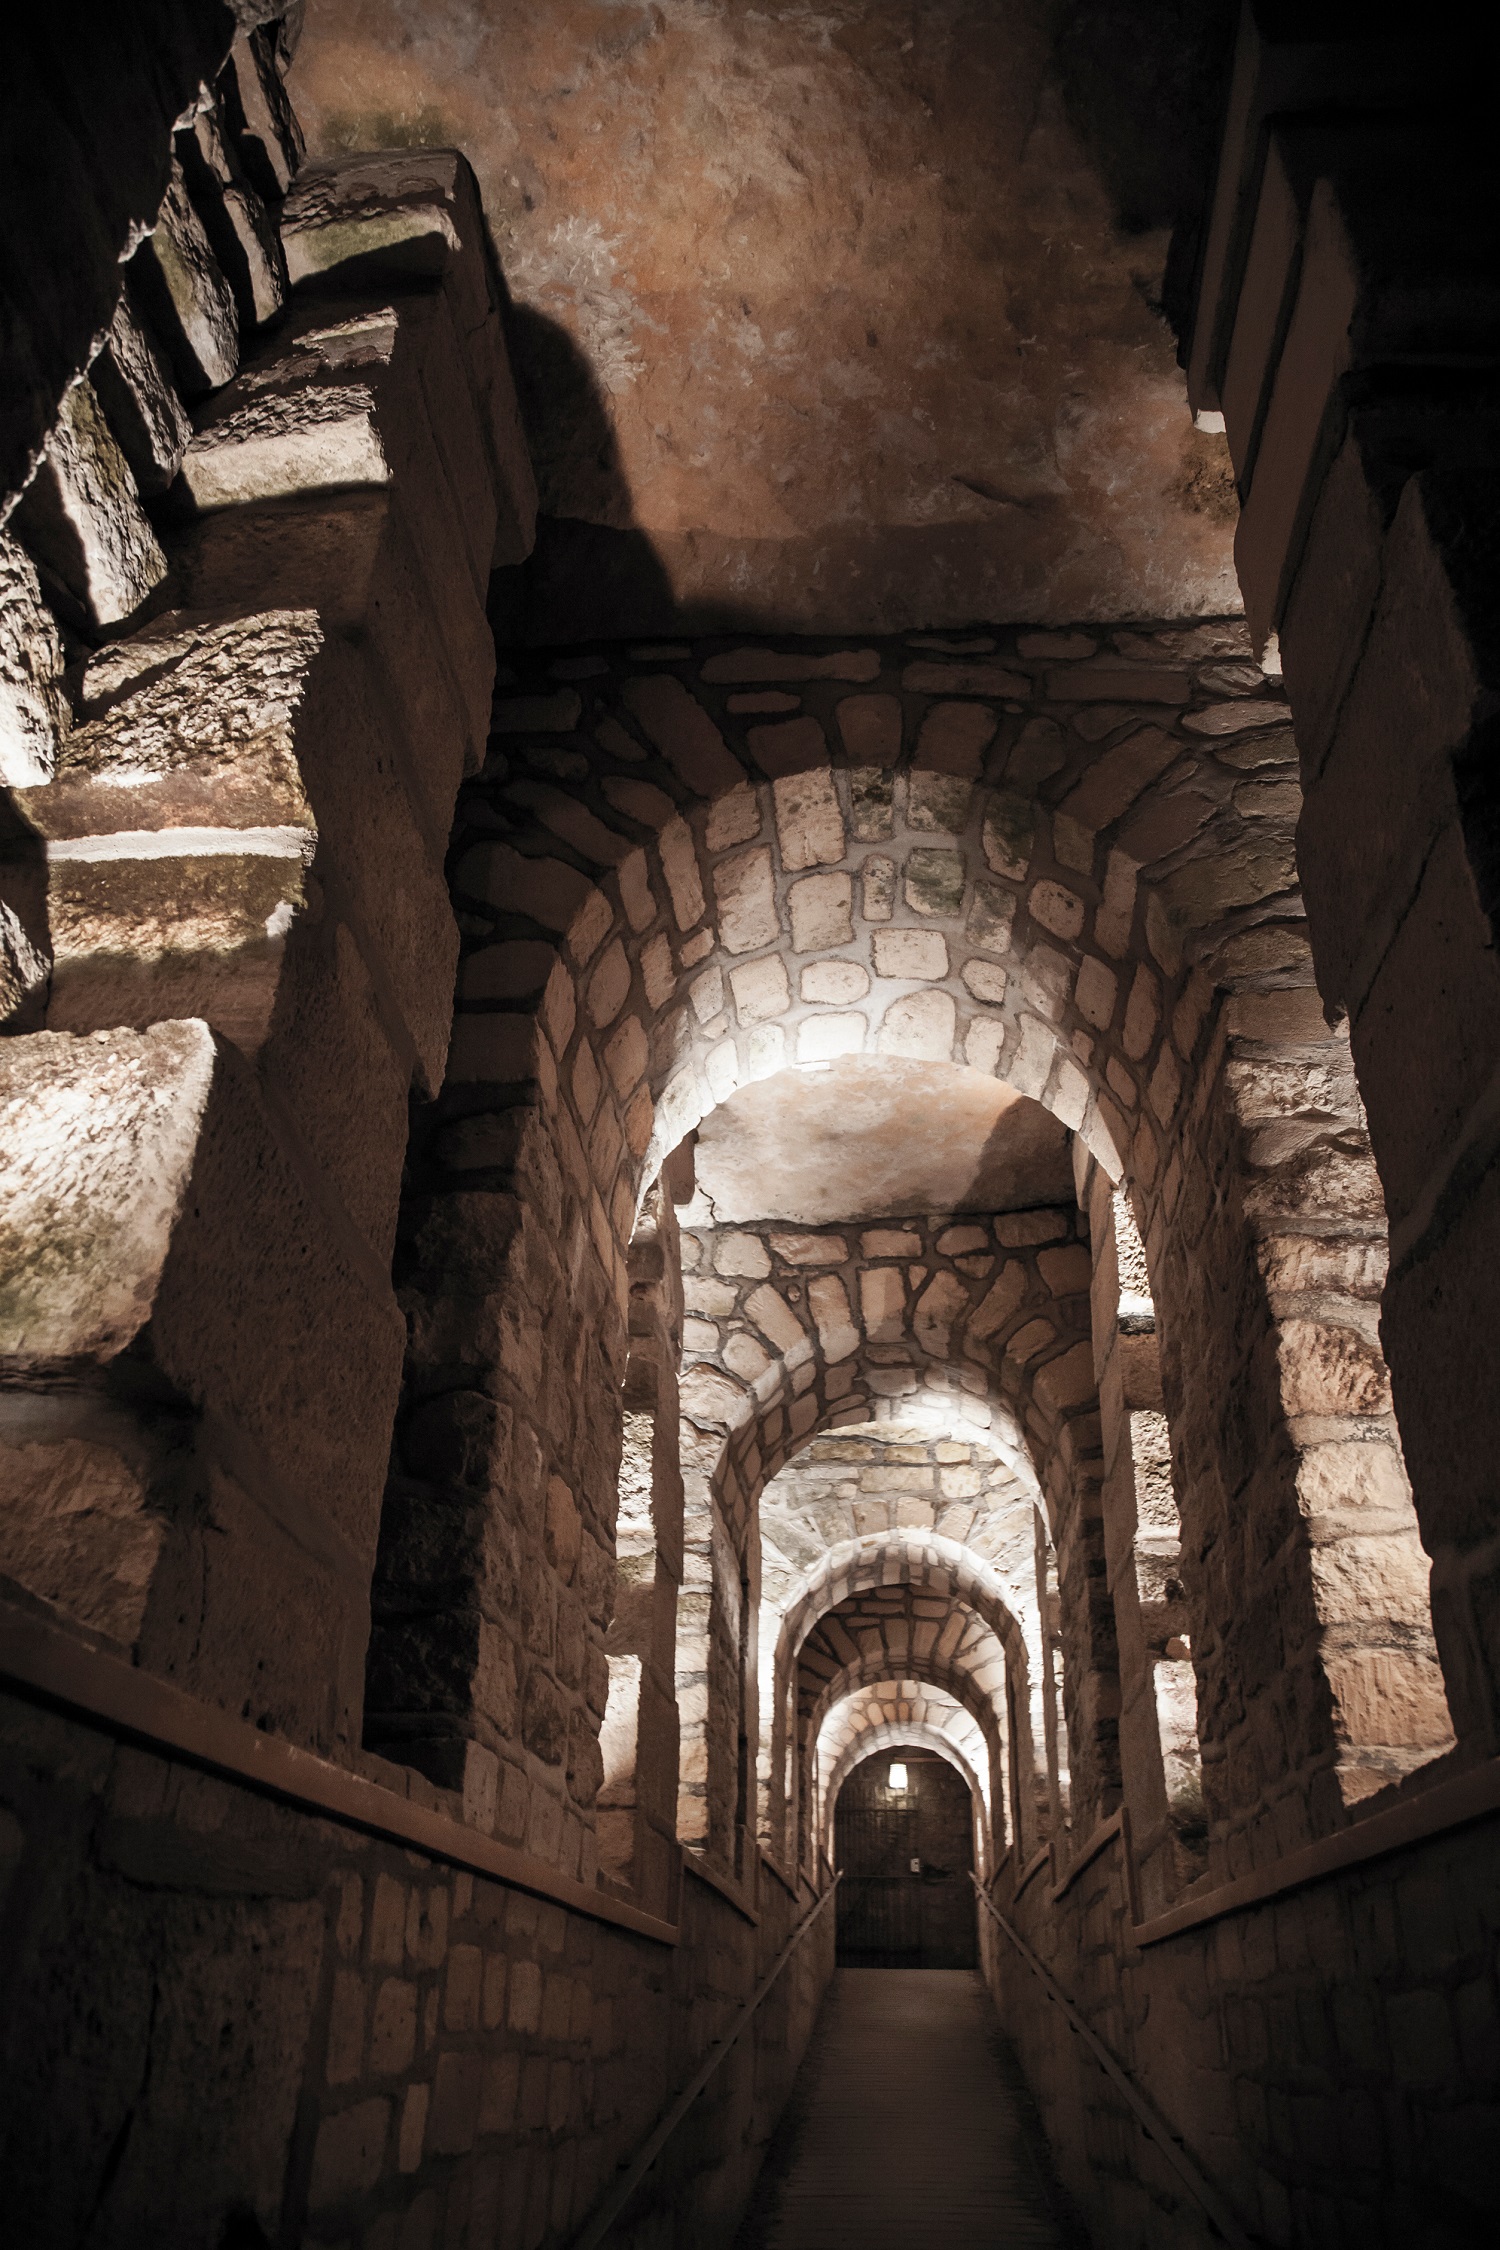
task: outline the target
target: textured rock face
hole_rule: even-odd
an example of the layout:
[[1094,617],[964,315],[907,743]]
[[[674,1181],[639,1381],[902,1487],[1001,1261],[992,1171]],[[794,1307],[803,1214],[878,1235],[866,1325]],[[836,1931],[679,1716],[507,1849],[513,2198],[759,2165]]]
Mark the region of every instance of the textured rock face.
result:
[[482,0],[460,12],[415,10],[398,0],[326,0],[310,15],[291,81],[313,148],[325,151],[418,142],[460,145],[473,160],[518,311],[515,345],[542,485],[545,528],[528,596],[529,638],[661,629],[674,615],[838,632],[1019,614],[1039,618],[1219,614],[1238,606],[1230,553],[1234,511],[1220,441],[1193,431],[1159,299],[1167,231],[1122,232],[1104,182],[1110,151],[1085,147],[1069,123],[1058,71],[1074,67],[1065,35],[1053,53],[1030,0],[983,8],[954,0],[749,10],[728,0],[609,6]]
[[946,1064],[891,1058],[880,1063],[844,1056],[809,1073],[786,1072],[743,1088],[703,1121],[696,1153],[697,1177],[721,1223],[771,1217],[817,1224],[846,1219],[970,1209],[988,1212],[1034,1202],[1065,1202],[1072,1194],[1072,1171],[1066,1131],[1048,1112],[1004,1084]]

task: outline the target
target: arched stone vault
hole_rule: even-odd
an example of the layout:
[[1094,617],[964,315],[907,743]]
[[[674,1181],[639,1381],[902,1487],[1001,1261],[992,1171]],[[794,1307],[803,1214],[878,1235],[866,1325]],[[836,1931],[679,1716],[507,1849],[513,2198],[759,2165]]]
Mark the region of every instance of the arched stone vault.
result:
[[[1249,1726],[1290,1740],[1281,1768],[1306,1832],[1337,1824],[1347,1797],[1440,1743],[1430,1629],[1419,1615],[1424,1568],[1404,1491],[1364,1279],[1370,1222],[1340,1192],[1369,1160],[1343,1042],[1317,1010],[1294,880],[1296,781],[1284,707],[1230,624],[1096,636],[1019,633],[989,647],[583,651],[498,694],[490,760],[459,821],[451,872],[465,945],[446,1090],[416,1148],[400,1264],[410,1313],[409,1401],[470,1390],[504,1408],[503,1448],[529,1485],[563,1484],[581,1519],[589,1581],[608,1575],[619,1380],[610,1309],[626,1299],[624,1259],[643,1177],[700,1116],[748,1077],[847,1053],[939,1059],[995,1074],[1046,1105],[1132,1194],[1153,1266],[1175,1443],[1171,1337],[1210,1322],[1240,1374],[1241,1438],[1212,1428],[1205,1390],[1177,1461],[1191,1597],[1225,1612],[1201,1637],[1200,1708],[1221,1738],[1215,1821],[1225,1840],[1276,1812],[1230,1738],[1241,1721],[1221,1524],[1242,1519],[1259,1610],[1296,1620],[1282,1673],[1252,1684]],[[548,1653],[512,1637],[516,1678],[553,1735],[583,1707]],[[1026,1406],[1066,1421],[1092,1386],[1081,1332],[1078,1360],[1039,1349]],[[1064,1607],[1087,1637],[1108,1611],[1102,1567],[1074,1565],[1066,1535],[1058,1552]],[[784,1434],[770,1440],[761,1467],[819,1423],[803,1368],[788,1366]],[[1371,1521],[1373,1575],[1399,1590],[1396,1619],[1347,1587]],[[1073,1735],[1082,1768],[1111,1722],[1099,1709]],[[865,1395],[891,1379],[865,1338]],[[742,1557],[738,1609],[753,1612],[755,1563]],[[1406,1714],[1407,1743],[1390,1743],[1392,1712]],[[1056,1520],[1059,1475],[1042,1478]]]
[[898,1586],[876,1585],[847,1595],[813,1621],[795,1660],[790,1682],[795,1698],[798,1819],[804,1845],[818,1832],[818,1742],[830,1707],[844,1696],[852,1679],[865,1683],[911,1677],[942,1686],[969,1709],[984,1730],[995,1775],[1021,1745],[1006,1743],[1005,1690],[1011,1652],[989,1621],[964,1601],[917,1579]]
[[[721,1538],[745,1558],[740,1578],[765,1600],[757,1511],[762,1488],[817,1430],[883,1403],[904,1417],[917,1399],[948,1413],[966,1404],[975,1420],[952,1423],[980,1438],[988,1423],[1010,1455],[1013,1476],[1039,1497],[1048,1517],[1078,1624],[1062,1679],[1083,1803],[1110,1810],[1117,1785],[1112,1618],[1086,1591],[1100,1578],[1098,1429],[1087,1293],[1092,1271],[1075,1210],[1020,1211],[988,1221],[924,1217],[870,1227],[799,1229],[769,1223],[715,1230],[691,1204],[685,1212],[686,1301],[692,1309],[682,1393],[685,1422],[711,1442],[686,1441],[688,1546],[704,1559]],[[797,1805],[808,1771],[805,1744],[792,1757],[784,1656],[762,1634],[761,1661],[772,1664],[758,1699],[768,1832],[781,1836],[780,1803]],[[1039,1742],[1042,1640],[1033,1622],[1030,1653],[1015,1641],[1017,1725],[1026,1733],[1024,1789],[1046,1762]],[[732,1779],[729,1715],[693,1714],[713,1736],[704,1752],[688,1749],[723,1830]],[[1018,1614],[1036,1616],[1034,1529],[1029,1525],[1011,1590]],[[705,1672],[712,1620],[689,1667]],[[1031,1574],[1030,1596],[1020,1593],[1021,1570]]]
[[[872,1654],[845,1666],[829,1680],[816,1701],[808,1718],[803,1841],[803,1864],[812,1860],[830,1805],[823,1787],[824,1770],[818,1748],[831,1717],[854,1698],[867,1697],[877,1703],[895,1690],[898,1701],[918,1691],[944,1697],[964,1712],[977,1730],[985,1750],[979,1769],[988,1773],[987,1801],[1004,1802],[1009,1772],[1004,1726],[993,1693],[981,1681],[982,1666],[936,1655],[913,1659],[906,1666],[894,1665],[884,1654]],[[1025,1845],[1034,1846],[1037,1830],[1028,1819]]]
[[852,1768],[874,1754],[916,1746],[931,1749],[955,1767],[968,1783],[975,1800],[979,1848],[976,1854],[979,1873],[989,1872],[1005,1843],[1003,1786],[996,1788],[990,1765],[989,1747],[974,1715],[943,1690],[918,1680],[889,1680],[853,1691],[827,1713],[817,1742],[817,1845],[831,1858],[833,1854],[833,1823],[839,1789]]
[[[852,1624],[843,1611],[862,1596],[899,1589],[916,1600],[920,1614],[894,1636],[875,1624],[895,1675],[907,1665],[908,1655],[953,1654],[988,1633],[987,1663],[999,1656],[1012,1690],[1008,1706],[996,1678],[987,1683],[1017,1793],[1030,1806],[1047,1779],[1041,1706],[1041,1625],[1035,1575],[1034,1506],[1024,1507],[1024,1565],[1005,1581],[956,1541],[898,1533],[877,1534],[830,1550],[824,1568],[800,1583],[782,1611],[762,1615],[764,1821],[767,1836],[784,1845],[787,1819],[794,1809],[807,1819],[806,1787],[813,1772],[807,1715],[816,1690],[844,1661],[831,1620],[838,1621],[844,1642],[853,1634],[867,1657],[864,1616]],[[814,1636],[825,1646],[811,1667],[804,1652]],[[1015,1740],[1009,1740],[1006,1708],[1016,1713]]]

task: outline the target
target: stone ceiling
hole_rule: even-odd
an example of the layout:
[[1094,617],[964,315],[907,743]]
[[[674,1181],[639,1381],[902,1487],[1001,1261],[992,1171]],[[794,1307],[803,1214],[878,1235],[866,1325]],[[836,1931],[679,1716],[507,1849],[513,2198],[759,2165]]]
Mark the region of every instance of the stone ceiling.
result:
[[742,1088],[705,1118],[696,1139],[696,1175],[720,1225],[769,1218],[819,1225],[869,1218],[970,1211],[986,1212],[1072,1202],[1074,1190],[1068,1132],[1047,1110],[1002,1082],[950,1064],[896,1059],[850,1058],[782,1073]]
[[543,538],[517,601],[517,635],[538,642],[719,625],[845,633],[1010,617],[1046,621],[1221,615],[1239,609],[1231,557],[1234,502],[1221,441],[1192,429],[1162,294],[1180,299],[1205,146],[1217,121],[1220,6],[1165,0],[656,0],[312,0],[291,83],[314,152],[398,144],[458,144],[473,160],[518,311],[514,343],[544,490]]

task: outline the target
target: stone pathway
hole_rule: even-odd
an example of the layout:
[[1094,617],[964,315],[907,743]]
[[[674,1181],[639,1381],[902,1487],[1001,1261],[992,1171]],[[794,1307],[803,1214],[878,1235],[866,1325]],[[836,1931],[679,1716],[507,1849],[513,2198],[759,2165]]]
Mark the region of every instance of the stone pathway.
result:
[[1081,2250],[1082,2243],[1048,2167],[1046,2151],[984,1986],[972,1971],[842,1969],[837,1972],[786,2117],[774,2140],[736,2250],[972,2250]]

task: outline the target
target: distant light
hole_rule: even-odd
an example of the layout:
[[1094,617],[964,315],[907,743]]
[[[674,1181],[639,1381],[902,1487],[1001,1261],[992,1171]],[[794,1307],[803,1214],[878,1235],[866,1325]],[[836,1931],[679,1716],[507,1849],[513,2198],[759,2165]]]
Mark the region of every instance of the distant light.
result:
[[907,1766],[903,1763],[898,1762],[892,1764],[889,1770],[888,1785],[892,1793],[904,1793],[908,1786]]

